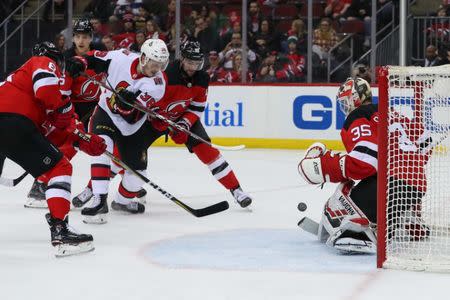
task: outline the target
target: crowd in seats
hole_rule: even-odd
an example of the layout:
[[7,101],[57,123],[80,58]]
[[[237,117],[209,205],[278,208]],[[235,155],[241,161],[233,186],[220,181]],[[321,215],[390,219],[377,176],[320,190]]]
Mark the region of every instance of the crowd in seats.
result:
[[[220,0],[182,0],[181,37],[194,36],[200,41],[206,58],[205,68],[211,76],[211,81],[228,83],[241,81],[242,58],[246,56],[248,64],[247,81],[274,82],[304,82],[306,78],[307,47],[308,41],[306,21],[307,17],[307,1],[293,0],[248,0],[247,42],[248,48],[243,50],[242,41],[242,22],[241,18],[242,2],[237,0],[224,1]],[[175,51],[175,18],[176,0],[92,0],[85,10],[85,15],[89,17],[94,28],[94,43],[101,44],[108,49],[127,48],[132,51],[139,51],[140,46],[146,38],[160,38],[166,42],[173,58]],[[370,1],[360,0],[313,0],[314,25],[313,36],[313,76],[315,81],[325,81],[328,64],[337,65],[343,56],[349,56],[348,45],[335,47],[346,33],[354,33],[358,38],[360,51],[355,51],[355,56],[370,48],[370,16],[371,12]],[[379,7],[390,4],[391,0],[377,0]],[[341,74],[344,78],[350,74]]]

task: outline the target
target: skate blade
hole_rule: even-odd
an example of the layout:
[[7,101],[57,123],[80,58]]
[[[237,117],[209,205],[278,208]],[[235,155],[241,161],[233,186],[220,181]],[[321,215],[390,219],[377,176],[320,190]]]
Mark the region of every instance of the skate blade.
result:
[[47,201],[45,200],[38,200],[30,198],[28,198],[28,200],[24,205],[25,208],[32,208],[43,209],[48,208]]
[[107,221],[106,214],[100,214],[93,216],[89,216],[85,215],[83,221],[86,224],[98,224],[98,225],[107,223]]
[[89,252],[94,251],[95,247],[94,248],[93,242],[85,242],[77,245],[63,244],[57,246],[57,250],[54,256],[58,258],[70,256],[77,255]]

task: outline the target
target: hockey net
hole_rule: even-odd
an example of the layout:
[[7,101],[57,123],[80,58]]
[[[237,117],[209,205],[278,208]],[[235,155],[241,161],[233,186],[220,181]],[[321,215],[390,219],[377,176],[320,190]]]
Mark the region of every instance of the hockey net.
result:
[[402,269],[440,271],[450,271],[450,66],[424,68],[416,67],[385,67],[379,73],[379,111],[380,125],[379,129],[378,186],[378,252],[377,263],[378,267]]

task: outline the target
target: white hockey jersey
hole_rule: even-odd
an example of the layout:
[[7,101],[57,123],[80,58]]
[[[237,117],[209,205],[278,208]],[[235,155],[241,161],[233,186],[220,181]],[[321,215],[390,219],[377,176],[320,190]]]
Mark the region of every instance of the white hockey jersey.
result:
[[[107,86],[111,85],[116,91],[124,88],[136,94],[136,100],[145,107],[148,101],[158,101],[164,96],[166,81],[162,72],[158,72],[154,77],[147,77],[137,73],[137,68],[139,61],[139,55],[124,49],[106,52],[95,51],[91,59],[87,58],[91,67],[91,62],[95,59],[94,66],[95,71],[107,71]],[[130,123],[125,120],[122,115],[115,111],[109,104],[113,93],[102,87],[102,92],[100,96],[99,105],[109,116],[115,125],[125,137],[134,134],[144,123],[148,114],[140,114],[140,118],[136,122]]]

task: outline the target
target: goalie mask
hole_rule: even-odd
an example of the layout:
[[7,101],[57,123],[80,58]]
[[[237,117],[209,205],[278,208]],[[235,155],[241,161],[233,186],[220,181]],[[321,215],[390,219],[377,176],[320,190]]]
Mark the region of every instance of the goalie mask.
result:
[[165,43],[165,42],[160,39],[147,39],[142,45],[140,50],[141,54],[139,61],[141,68],[144,69],[148,65],[153,65],[163,71],[165,70],[168,64],[169,60],[169,52]]
[[348,78],[340,87],[336,99],[340,109],[345,115],[349,115],[352,111],[362,105],[366,101],[372,101],[372,95],[370,86],[368,82],[361,78],[357,77],[355,78]]

